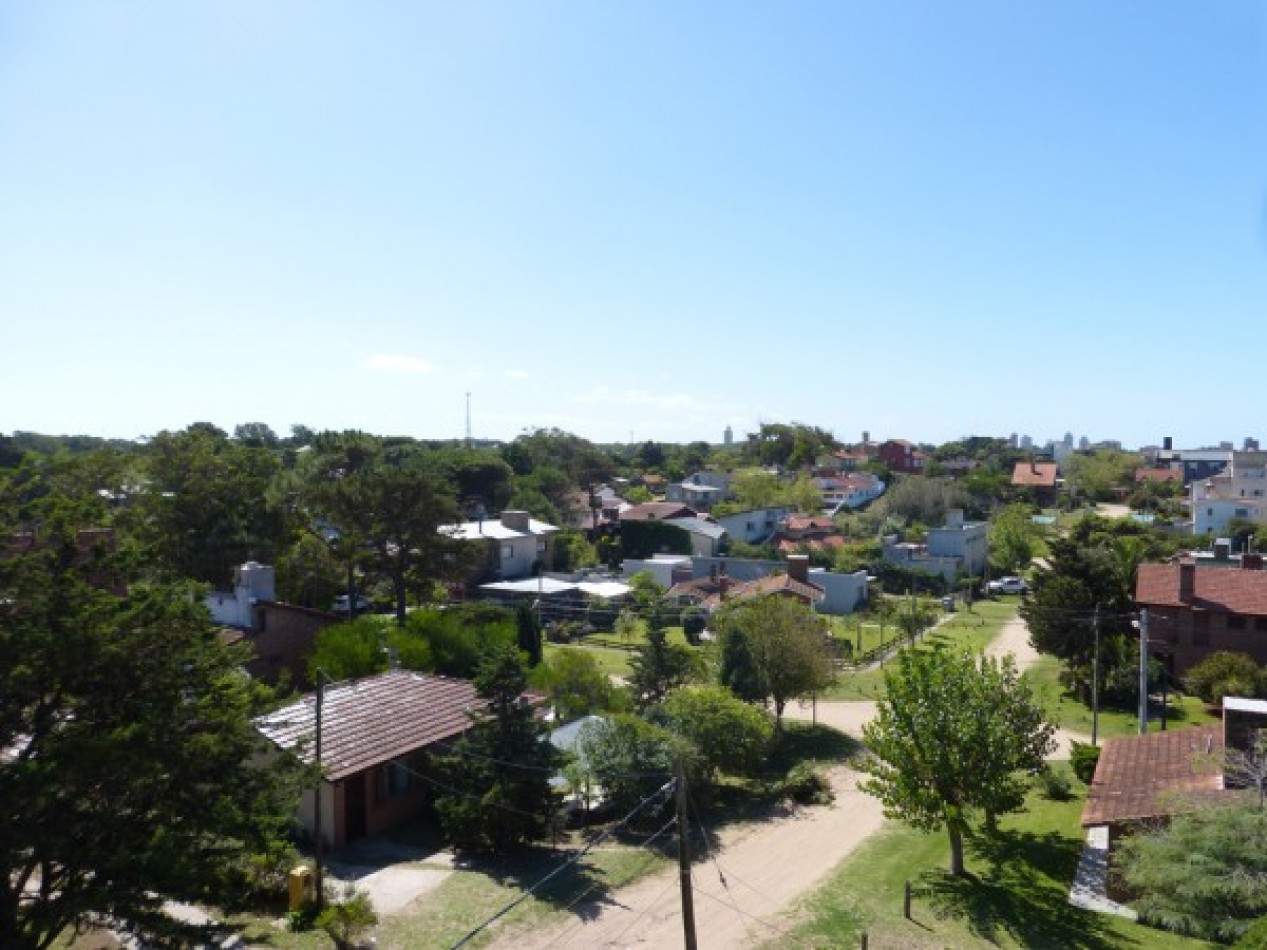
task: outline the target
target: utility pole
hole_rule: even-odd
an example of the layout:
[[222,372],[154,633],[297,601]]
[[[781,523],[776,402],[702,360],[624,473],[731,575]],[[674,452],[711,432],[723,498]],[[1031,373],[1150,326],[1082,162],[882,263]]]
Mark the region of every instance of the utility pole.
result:
[[1099,606],[1097,603],[1093,618],[1093,633],[1094,641],[1093,664],[1092,701],[1093,720],[1092,725],[1092,746],[1098,745],[1099,682],[1100,674],[1099,670],[1100,654],[1099,623]]
[[696,939],[690,861],[689,827],[687,812],[687,791],[683,759],[679,754],[675,763],[675,778],[676,808],[679,846],[678,851],[681,898],[685,950],[696,950],[697,946]]
[[324,885],[322,807],[323,790],[322,761],[322,729],[325,677],[324,671],[318,668],[316,672],[315,726],[314,756],[317,773],[314,801],[314,820],[315,826],[314,849],[314,897],[318,912],[324,908]]
[[1148,611],[1144,607],[1140,612],[1139,628],[1140,636],[1139,667],[1139,735],[1147,734],[1148,698]]

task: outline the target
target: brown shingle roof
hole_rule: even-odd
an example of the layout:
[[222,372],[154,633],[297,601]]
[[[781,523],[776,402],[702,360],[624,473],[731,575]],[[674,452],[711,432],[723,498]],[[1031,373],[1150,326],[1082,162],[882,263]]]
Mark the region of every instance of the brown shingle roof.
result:
[[1054,463],[1017,462],[1015,466],[1012,478],[1012,486],[1055,488],[1057,479],[1058,466]]
[[1147,607],[1185,607],[1250,616],[1267,616],[1267,573],[1261,570],[1204,568],[1188,565],[1194,573],[1193,597],[1189,602],[1180,598],[1180,580],[1181,564],[1144,564],[1139,567],[1136,586],[1136,602]]
[[[747,583],[733,585],[724,599],[731,601],[743,601],[757,597],[781,594],[792,594],[810,603],[815,603],[823,599],[825,591],[816,585],[796,580],[785,574],[773,574]],[[719,593],[706,598],[705,605],[711,609],[720,605],[723,599]]]
[[[378,675],[327,686],[324,694],[322,756],[327,780],[335,781],[434,743],[457,736],[472,725],[470,713],[484,710],[484,702],[469,681],[394,669]],[[303,761],[312,762],[315,727],[315,696],[310,696],[256,720],[257,729],[278,746],[296,752]]]
[[631,507],[620,514],[620,520],[664,520],[669,518],[696,517],[695,510],[683,504],[674,502],[648,502]]
[[1223,746],[1220,730],[1217,725],[1109,739],[1102,749],[1080,822],[1085,827],[1169,816],[1191,808],[1193,800],[1234,799],[1239,793],[1222,791],[1217,756]]

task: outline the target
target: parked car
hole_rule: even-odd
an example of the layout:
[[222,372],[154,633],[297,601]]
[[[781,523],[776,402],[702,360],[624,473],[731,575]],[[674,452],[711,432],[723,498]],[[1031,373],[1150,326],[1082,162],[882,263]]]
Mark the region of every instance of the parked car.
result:
[[[348,611],[349,600],[348,595],[343,594],[336,597],[331,609],[336,613],[347,615]],[[363,595],[357,594],[355,602],[355,613],[364,613],[370,609],[370,604],[367,598]]]
[[1014,576],[1007,576],[990,581],[987,585],[987,590],[994,594],[1024,594],[1028,592],[1028,585],[1022,578]]

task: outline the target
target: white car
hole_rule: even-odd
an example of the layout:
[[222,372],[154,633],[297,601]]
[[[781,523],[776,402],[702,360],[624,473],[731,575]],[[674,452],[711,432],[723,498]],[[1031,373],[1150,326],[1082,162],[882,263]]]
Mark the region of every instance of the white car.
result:
[[1028,585],[1021,577],[1009,576],[990,581],[987,585],[987,589],[990,593],[1001,594],[1024,594],[1028,592]]

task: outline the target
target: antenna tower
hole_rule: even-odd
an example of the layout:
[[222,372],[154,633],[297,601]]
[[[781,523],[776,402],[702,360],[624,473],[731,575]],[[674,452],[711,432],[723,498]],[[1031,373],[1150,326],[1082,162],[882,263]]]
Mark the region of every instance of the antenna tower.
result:
[[466,448],[470,448],[472,443],[472,434],[470,408],[470,401],[471,393],[466,391],[465,439]]

